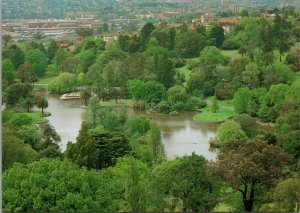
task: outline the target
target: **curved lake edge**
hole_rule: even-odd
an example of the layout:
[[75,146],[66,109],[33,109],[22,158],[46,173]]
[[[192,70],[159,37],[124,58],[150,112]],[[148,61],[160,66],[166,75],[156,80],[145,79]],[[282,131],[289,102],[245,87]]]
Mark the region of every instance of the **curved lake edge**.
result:
[[[180,114],[176,116],[170,116],[169,114],[161,115],[162,114],[157,115],[154,113],[148,113],[141,111],[134,110],[133,107],[127,107],[128,116],[140,115],[143,114],[148,116],[157,124],[161,131],[161,136],[166,152],[168,159],[172,159],[178,156],[188,155],[194,152],[197,154],[202,155],[209,160],[216,160],[216,153],[211,151],[210,150],[209,140],[215,136],[219,124],[211,123],[202,123],[193,120],[193,116],[198,112],[180,112]],[[52,114],[48,119],[50,124],[53,125],[58,134],[61,136],[61,142],[60,146],[63,152],[66,150],[66,145],[68,141],[75,143],[83,120],[83,115],[86,109],[82,108],[82,104],[80,100],[77,99],[73,100],[60,100],[58,95],[47,94],[47,98],[50,106],[46,109]]]

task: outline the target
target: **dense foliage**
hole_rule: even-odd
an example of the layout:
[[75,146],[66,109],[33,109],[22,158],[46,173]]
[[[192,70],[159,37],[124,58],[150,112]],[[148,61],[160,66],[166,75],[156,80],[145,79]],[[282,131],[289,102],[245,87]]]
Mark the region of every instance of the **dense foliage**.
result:
[[[202,25],[190,27],[188,22],[175,27],[163,22],[159,24],[147,23],[136,33],[120,35],[116,41],[108,41],[92,36],[93,32],[88,29],[78,29],[77,33],[85,38],[82,42],[68,42],[75,49],[61,48],[59,42],[49,39],[35,39],[30,42],[18,42],[4,36],[2,68],[3,114],[2,118],[3,132],[3,211],[132,211],[136,212],[153,211],[214,211],[225,204],[235,211],[299,211],[299,194],[295,193],[299,188],[300,142],[299,59],[299,15],[283,8],[275,11],[274,18],[260,17],[254,12],[242,11],[240,20],[227,31],[220,24],[212,22],[208,28]],[[218,159],[209,163],[204,157],[194,154],[168,159],[161,138],[162,131],[149,115],[130,115],[126,107],[152,114],[164,114],[175,116],[184,111],[201,111],[200,115],[208,115],[208,122],[219,122],[218,116],[225,117],[218,127],[216,137],[210,141],[211,146],[217,149]],[[60,137],[46,120],[48,104],[46,93],[42,89],[54,94],[77,92],[86,108],[82,125],[76,141],[69,142],[64,153],[59,147]],[[104,22],[98,30],[106,33],[113,27]],[[225,12],[217,15],[229,16]]]

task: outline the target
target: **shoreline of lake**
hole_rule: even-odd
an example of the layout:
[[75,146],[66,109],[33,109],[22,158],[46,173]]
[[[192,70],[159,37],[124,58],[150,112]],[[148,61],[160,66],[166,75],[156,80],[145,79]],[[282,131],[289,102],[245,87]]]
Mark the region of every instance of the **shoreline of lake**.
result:
[[[128,113],[129,116],[140,115],[144,114],[148,116],[157,124],[161,131],[162,144],[164,144],[166,153],[168,159],[172,159],[178,156],[188,155],[195,151],[196,154],[203,155],[207,160],[212,160],[216,159],[216,153],[210,151],[209,139],[215,137],[217,130],[219,124],[195,122],[192,117],[198,112],[182,112],[177,116],[161,115],[151,114],[133,109],[134,108],[127,107]],[[76,138],[79,132],[83,118],[83,113],[86,111],[82,107],[81,101],[77,99],[69,100],[60,100],[58,95],[47,94],[47,98],[50,106],[46,109],[52,114],[48,119],[50,124],[53,125],[58,134],[61,136],[61,142],[60,146],[63,152],[66,150],[66,146],[68,141],[76,142]]]

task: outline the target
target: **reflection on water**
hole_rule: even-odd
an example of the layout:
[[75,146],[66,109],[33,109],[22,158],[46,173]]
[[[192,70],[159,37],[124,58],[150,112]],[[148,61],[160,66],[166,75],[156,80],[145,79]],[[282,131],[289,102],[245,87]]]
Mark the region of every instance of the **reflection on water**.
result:
[[48,95],[47,97],[49,105],[46,110],[50,112],[51,116],[47,118],[52,126],[53,125],[57,133],[61,136],[61,141],[60,146],[63,152],[66,150],[66,146],[68,141],[76,142],[76,138],[78,135],[81,126],[84,109],[80,108],[81,104],[80,100],[62,100],[58,99],[59,96],[52,95]]
[[[209,150],[209,139],[215,136],[217,130],[218,124],[201,123],[193,121],[193,116],[197,113],[185,112],[178,116],[158,115],[149,115],[156,123],[161,130],[162,135],[162,139],[168,158],[172,159],[176,156],[182,156],[194,152],[210,160],[216,159],[216,154],[210,151]],[[70,141],[75,142],[82,123],[84,109],[80,108],[81,104],[80,100],[59,100],[58,96],[48,95],[49,106],[46,110],[52,113],[48,119],[62,139],[61,146],[62,150],[65,151],[67,142]],[[128,115],[138,115],[145,113],[138,111],[128,108]]]
[[[149,115],[156,123],[161,130],[162,136],[162,141],[165,147],[166,153],[170,160],[176,156],[182,156],[186,154],[190,154],[194,151],[196,154],[203,155],[207,160],[212,160],[216,158],[216,153],[209,151],[209,139],[215,137],[218,126],[218,124],[204,123],[197,122],[193,121],[193,116],[198,113],[192,112],[180,112],[179,116],[159,115]],[[131,109],[130,114],[142,114],[139,112],[137,112]]]

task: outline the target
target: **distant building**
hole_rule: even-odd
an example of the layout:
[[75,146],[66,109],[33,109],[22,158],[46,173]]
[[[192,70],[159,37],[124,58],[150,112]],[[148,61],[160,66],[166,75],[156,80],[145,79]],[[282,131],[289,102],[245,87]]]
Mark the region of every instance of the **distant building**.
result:
[[81,43],[85,40],[84,39],[83,37],[76,37],[75,39],[74,37],[74,42],[77,43]]
[[9,32],[13,31],[13,27],[12,26],[2,25],[2,30],[4,31],[8,31]]
[[213,13],[206,13],[202,15],[201,16],[201,23],[206,24],[204,23],[208,23],[214,21],[214,17]]
[[230,8],[231,12],[235,13],[239,12],[239,6],[235,4],[231,4],[233,5],[230,5]]
[[219,18],[218,21],[219,23],[223,28],[225,32],[230,32],[233,28],[238,22],[241,18],[242,17],[237,17],[231,18],[225,17],[223,18]]
[[225,26],[226,25],[233,25],[237,24],[237,22],[241,19],[240,17],[236,17],[232,18],[225,17],[223,18],[219,18],[218,21],[220,24],[221,25]]

